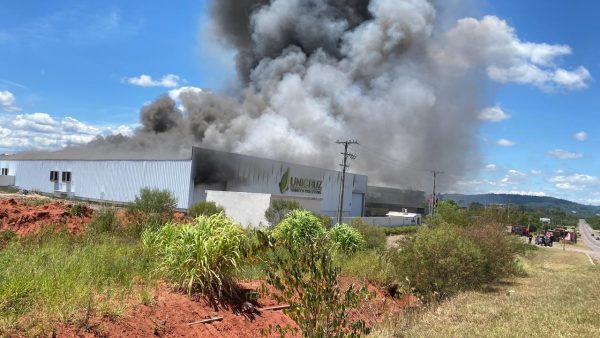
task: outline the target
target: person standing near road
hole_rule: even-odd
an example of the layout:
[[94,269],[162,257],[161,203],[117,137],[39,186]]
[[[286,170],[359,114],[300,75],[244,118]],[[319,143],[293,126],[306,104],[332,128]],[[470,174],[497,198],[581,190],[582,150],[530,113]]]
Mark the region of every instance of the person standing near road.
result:
[[533,234],[529,233],[528,238],[528,244],[531,245],[533,236],[531,235]]

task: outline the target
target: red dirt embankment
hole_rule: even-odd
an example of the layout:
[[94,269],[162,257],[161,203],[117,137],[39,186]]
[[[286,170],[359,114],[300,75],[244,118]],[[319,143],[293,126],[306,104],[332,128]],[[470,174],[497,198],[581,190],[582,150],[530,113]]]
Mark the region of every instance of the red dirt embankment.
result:
[[21,237],[40,233],[42,229],[49,228],[56,231],[65,230],[74,234],[79,234],[84,232],[93,215],[93,210],[88,207],[82,206],[83,215],[77,216],[71,214],[71,209],[73,204],[61,201],[48,200],[48,203],[37,205],[33,204],[26,199],[8,198],[10,199],[0,199],[0,231],[6,231],[11,230]]
[[[149,305],[140,304],[133,307],[124,315],[116,318],[104,317],[93,317],[86,326],[72,324],[58,326],[56,333],[56,337],[93,337],[97,336],[112,337],[149,337],[153,336],[166,337],[261,337],[261,329],[267,329],[270,325],[274,328],[278,325],[282,327],[295,326],[295,322],[281,311],[261,311],[250,315],[240,312],[241,302],[231,302],[227,305],[216,308],[204,299],[194,299],[185,294],[173,291],[164,285],[160,285],[157,290],[153,303]],[[392,298],[380,287],[369,284],[368,291],[375,295],[350,314],[352,320],[364,320],[370,328],[377,323],[381,322],[388,316],[393,316],[410,306],[418,306],[418,301],[414,297],[406,296],[399,299]],[[278,305],[275,300],[268,296],[259,298],[255,306],[259,308]],[[189,325],[189,323],[216,316],[222,317],[222,320],[206,324]],[[241,287],[247,290],[259,290],[261,282],[242,283]],[[274,329],[271,335],[279,336]]]

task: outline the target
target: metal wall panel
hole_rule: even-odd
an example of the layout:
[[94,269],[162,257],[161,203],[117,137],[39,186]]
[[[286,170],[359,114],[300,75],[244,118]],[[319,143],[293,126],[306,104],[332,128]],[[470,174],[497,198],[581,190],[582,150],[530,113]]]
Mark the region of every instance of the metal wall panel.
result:
[[[54,182],[50,182],[50,171],[70,171],[72,175],[70,190],[77,197],[118,202],[131,202],[143,187],[163,189],[169,190],[177,200],[177,207],[183,209],[188,208],[191,179],[191,160],[177,161],[156,161],[148,160],[132,161],[108,160],[88,161],[66,160],[0,160],[0,167],[8,167],[11,175],[15,175],[15,185],[20,188],[48,193],[54,193],[57,187]],[[58,185],[59,190],[65,190],[66,186],[61,181]]]

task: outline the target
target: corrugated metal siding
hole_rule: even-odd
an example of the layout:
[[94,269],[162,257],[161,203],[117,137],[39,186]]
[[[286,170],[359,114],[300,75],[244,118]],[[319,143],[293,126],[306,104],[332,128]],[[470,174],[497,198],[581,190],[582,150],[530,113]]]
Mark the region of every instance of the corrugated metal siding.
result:
[[50,171],[72,171],[72,178],[71,191],[78,197],[120,202],[131,202],[143,187],[163,189],[169,190],[177,199],[179,208],[188,208],[191,171],[191,160],[181,161],[70,161],[66,160],[12,161],[0,161],[0,167],[8,167],[11,174],[16,176],[15,185],[23,189],[35,190],[47,193],[53,193],[55,189],[54,183],[49,180]]

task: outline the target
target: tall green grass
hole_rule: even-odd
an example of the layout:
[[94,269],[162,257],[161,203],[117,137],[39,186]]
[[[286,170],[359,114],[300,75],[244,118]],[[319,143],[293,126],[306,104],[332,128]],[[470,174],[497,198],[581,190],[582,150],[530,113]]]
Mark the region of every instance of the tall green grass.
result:
[[190,293],[197,291],[214,298],[220,298],[223,291],[229,291],[233,284],[234,271],[238,269],[246,238],[243,229],[231,219],[222,213],[210,216],[198,216],[193,223],[180,225],[170,223],[157,230],[146,229],[142,235],[142,241],[149,252],[153,252],[158,259],[160,271],[168,278]]
[[63,233],[56,235],[48,235],[42,238],[13,241],[0,252],[0,336],[8,335],[14,330],[31,336],[51,332],[58,321],[82,322],[91,315],[118,315],[124,311],[129,298],[139,290],[153,285],[153,261],[145,254],[138,241],[120,238],[110,234],[90,236],[78,238],[68,234]]

